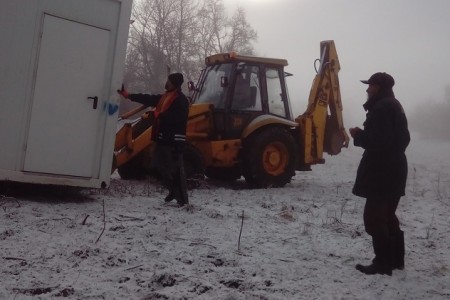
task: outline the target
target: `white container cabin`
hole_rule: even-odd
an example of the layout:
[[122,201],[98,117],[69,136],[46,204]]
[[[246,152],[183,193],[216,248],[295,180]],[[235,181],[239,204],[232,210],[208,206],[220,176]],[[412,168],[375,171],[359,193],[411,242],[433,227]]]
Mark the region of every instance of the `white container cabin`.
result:
[[132,0],[0,0],[0,181],[6,181],[86,187],[107,187],[110,179],[119,100],[116,90],[122,84]]

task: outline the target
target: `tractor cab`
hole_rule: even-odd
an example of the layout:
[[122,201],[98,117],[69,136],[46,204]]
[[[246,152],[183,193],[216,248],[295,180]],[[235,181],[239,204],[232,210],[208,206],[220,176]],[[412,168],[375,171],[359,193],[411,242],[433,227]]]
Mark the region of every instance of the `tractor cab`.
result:
[[288,74],[284,72],[284,68],[287,64],[286,60],[237,55],[233,52],[214,55],[206,58],[206,68],[203,70],[196,88],[194,88],[193,104],[203,104],[207,103],[213,105],[214,134],[220,139],[227,139],[240,138],[245,128],[256,118],[263,115],[272,115],[284,119],[293,120],[285,79]]

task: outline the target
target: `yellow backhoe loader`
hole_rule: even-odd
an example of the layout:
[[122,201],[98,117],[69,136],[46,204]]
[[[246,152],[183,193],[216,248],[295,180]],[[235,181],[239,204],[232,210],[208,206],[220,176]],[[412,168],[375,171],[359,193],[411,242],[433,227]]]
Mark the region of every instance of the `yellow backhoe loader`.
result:
[[[283,70],[288,64],[288,60],[240,55],[233,52],[213,55],[205,59],[206,67],[202,72],[197,84],[188,83],[192,98],[189,114],[187,133],[188,142],[185,151],[185,169],[188,177],[198,174],[204,174],[210,178],[225,180],[234,180],[243,176],[248,184],[253,187],[281,187],[290,182],[296,171],[310,170],[311,165],[324,163],[323,152],[333,155],[340,153],[341,149],[348,146],[349,139],[343,125],[342,106],[338,76],[340,66],[334,42],[330,40],[320,42],[320,56],[319,63],[309,96],[307,110],[301,115],[293,118],[286,85],[286,77],[291,75]],[[116,138],[113,171],[117,168],[121,177],[125,179],[140,176],[151,171],[150,165],[151,157],[151,135],[152,111],[145,111],[137,121],[126,123],[117,133]],[[126,114],[121,118],[127,118],[146,108],[142,106]]]

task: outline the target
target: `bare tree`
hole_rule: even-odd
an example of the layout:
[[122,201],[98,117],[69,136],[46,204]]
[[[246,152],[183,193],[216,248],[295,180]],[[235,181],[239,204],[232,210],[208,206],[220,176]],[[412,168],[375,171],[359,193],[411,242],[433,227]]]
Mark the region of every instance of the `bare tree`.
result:
[[198,25],[197,20],[197,14],[199,3],[195,0],[178,0],[177,4],[175,17],[172,21],[174,28],[172,38],[166,41],[168,45],[171,45],[167,48],[168,56],[170,59],[170,65],[173,71],[181,72],[182,73],[189,78],[197,61],[196,54],[198,51],[198,47],[195,41],[196,34]]
[[164,83],[167,73],[167,66],[171,64],[170,58],[167,51],[169,45],[167,41],[172,40],[173,24],[174,15],[177,0],[147,0],[145,1],[136,1],[133,7],[132,16],[133,22],[130,29],[127,63],[126,68],[127,68],[125,81],[129,83],[130,87],[136,90],[155,92],[160,91]]
[[211,54],[216,53],[224,52],[222,44],[227,35],[227,30],[228,22],[222,0],[213,0],[209,1],[205,1],[198,13],[198,33],[197,40],[201,51],[199,59],[203,59]]
[[226,51],[236,51],[240,53],[249,55],[253,54],[253,48],[251,43],[257,40],[257,32],[247,23],[245,12],[243,8],[239,7],[230,21],[229,25],[230,29],[230,33],[226,40]]
[[205,57],[215,53],[235,50],[248,55],[253,52],[252,42],[256,41],[256,32],[246,21],[244,9],[239,8],[231,20],[227,18],[222,0],[136,0],[134,4],[132,14],[133,22],[130,29],[129,42],[126,64],[126,71],[124,80],[130,90],[151,93],[160,92],[169,72],[182,72],[188,80],[196,80],[200,70],[203,66]]

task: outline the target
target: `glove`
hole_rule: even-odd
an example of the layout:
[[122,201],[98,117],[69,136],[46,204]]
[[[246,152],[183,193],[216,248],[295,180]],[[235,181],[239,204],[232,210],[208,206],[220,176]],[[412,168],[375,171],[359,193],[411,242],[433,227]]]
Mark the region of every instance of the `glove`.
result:
[[351,128],[349,129],[350,135],[354,138],[356,138],[363,130],[357,127],[353,127],[355,128]]
[[125,98],[128,98],[129,94],[127,90],[125,89],[123,83],[122,86],[120,90],[119,89],[117,90],[118,94],[119,94]]

